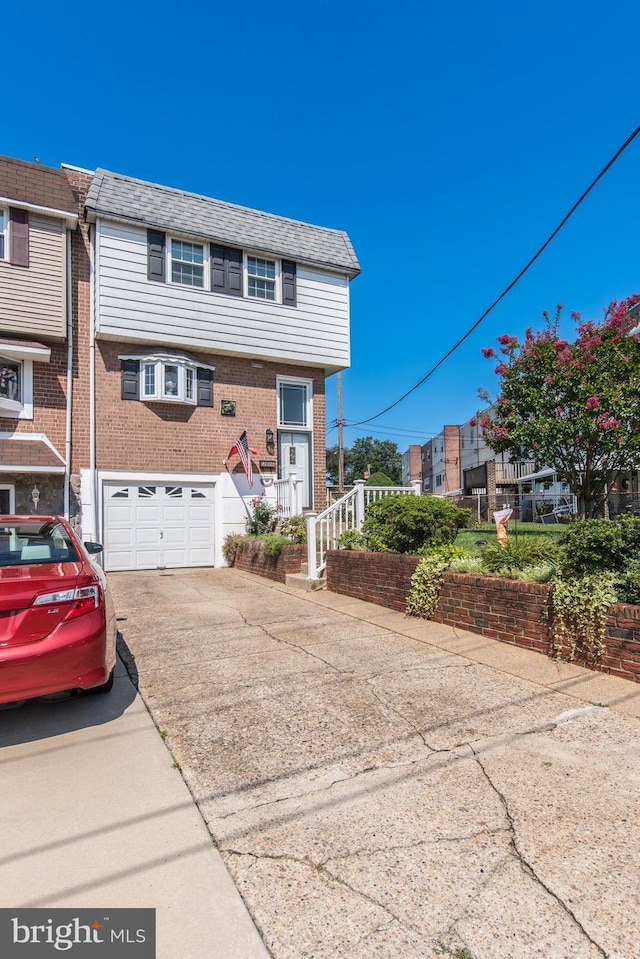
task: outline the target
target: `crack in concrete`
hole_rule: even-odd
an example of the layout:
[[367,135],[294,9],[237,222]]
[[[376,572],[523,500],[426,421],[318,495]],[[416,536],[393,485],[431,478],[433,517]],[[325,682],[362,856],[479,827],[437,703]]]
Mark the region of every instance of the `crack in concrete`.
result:
[[364,683],[369,687],[371,692],[375,699],[389,711],[395,715],[419,736],[425,746],[430,749],[422,731],[409,719],[405,716],[395,707],[380,696],[373,687],[369,679],[364,679]]
[[315,874],[320,881],[332,886],[342,886],[358,897],[380,909],[389,917],[386,923],[396,922],[405,928],[410,929],[415,933],[420,933],[417,929],[393,913],[391,909],[368,894],[354,888],[348,882],[338,875],[334,875],[325,865],[316,863],[309,859],[283,854],[269,854],[247,853],[234,849],[225,849],[224,851],[229,861],[234,856],[238,858],[249,856],[261,861],[267,861],[293,863],[299,865]]
[[397,669],[391,669],[368,676],[368,679],[372,680],[382,677],[410,672],[431,671],[447,669],[464,669],[477,666],[477,664],[472,662],[466,663],[432,664],[423,666],[417,665],[409,666]]
[[524,872],[548,894],[565,912],[588,941],[604,959],[610,959],[610,956],[602,946],[591,937],[569,905],[538,875],[533,867],[526,858],[519,846],[515,824],[506,796],[495,785],[480,758],[480,754],[474,748],[470,742],[469,747],[477,764],[481,770],[488,784],[501,802],[509,827],[511,847]]
[[321,861],[323,866],[331,862],[343,862],[352,858],[372,856],[382,853],[386,854],[400,851],[418,849],[422,847],[448,844],[461,843],[475,838],[498,835],[502,833],[509,833],[509,829],[506,825],[492,829],[485,828],[462,835],[454,836],[441,836],[436,838],[419,840],[371,849],[363,847],[341,855],[332,855]]
[[387,764],[371,765],[355,772],[333,780],[328,784],[302,792],[281,797],[254,804],[247,804],[241,808],[222,815],[213,816],[213,821],[218,822],[240,815],[248,811],[253,811],[262,808],[300,799],[312,798],[330,790],[335,786],[356,781],[360,777],[374,772],[395,770],[429,761],[431,755]]

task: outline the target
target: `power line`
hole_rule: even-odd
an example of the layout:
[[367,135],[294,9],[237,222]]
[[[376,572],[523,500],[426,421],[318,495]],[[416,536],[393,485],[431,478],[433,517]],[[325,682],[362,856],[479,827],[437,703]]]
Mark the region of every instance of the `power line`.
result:
[[[391,427],[387,428],[382,427],[378,428],[368,427],[367,432],[368,433],[386,436],[387,435],[395,435],[403,439],[409,439],[414,438],[422,444],[426,439],[437,435],[442,431],[416,430],[409,430]],[[337,420],[327,425],[327,434],[338,428]],[[359,424],[349,424],[345,422],[344,429],[356,429]]]
[[601,170],[529,261],[479,318],[454,345],[416,384],[399,398],[377,414],[366,419],[352,423],[344,423],[345,427],[350,426],[360,426],[372,422],[385,414],[398,405],[428,380],[437,370],[467,339],[528,271],[582,203],[600,180],[608,171],[640,132],[639,125],[626,140]]

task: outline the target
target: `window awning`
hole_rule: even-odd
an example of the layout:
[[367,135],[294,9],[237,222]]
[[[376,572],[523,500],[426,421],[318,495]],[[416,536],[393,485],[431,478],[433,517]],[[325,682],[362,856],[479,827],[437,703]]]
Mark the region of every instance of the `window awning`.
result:
[[33,341],[27,341],[11,339],[0,337],[0,356],[6,359],[17,360],[30,360],[49,363],[51,354],[51,348],[44,344]]
[[64,460],[42,439],[38,438],[20,439],[13,438],[11,439],[0,439],[0,473],[34,472],[51,473],[63,473],[65,469]]

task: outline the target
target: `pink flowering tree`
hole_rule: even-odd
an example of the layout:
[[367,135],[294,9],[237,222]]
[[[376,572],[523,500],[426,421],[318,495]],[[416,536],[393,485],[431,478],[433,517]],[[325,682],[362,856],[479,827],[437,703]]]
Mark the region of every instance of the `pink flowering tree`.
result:
[[583,322],[579,314],[573,313],[577,336],[572,342],[559,337],[560,305],[553,320],[545,310],[545,328],[537,333],[527,329],[524,342],[508,334],[498,337],[498,348],[484,348],[483,355],[498,362],[494,369],[500,380],[498,397],[489,416],[481,420],[484,437],[495,452],[507,452],[521,459],[534,461],[539,469],[550,465],[566,480],[577,498],[581,518],[596,516],[601,508],[608,485],[618,471],[640,468],[640,336],[630,336],[630,331],[639,321],[628,312],[640,301],[640,295],[636,294],[624,300],[610,304],[601,323]]

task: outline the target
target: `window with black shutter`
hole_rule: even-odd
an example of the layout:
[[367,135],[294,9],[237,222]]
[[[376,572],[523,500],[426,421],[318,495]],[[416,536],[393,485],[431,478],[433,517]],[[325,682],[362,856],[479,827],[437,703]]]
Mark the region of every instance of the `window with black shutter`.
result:
[[281,265],[282,283],[282,299],[283,305],[296,306],[297,302],[296,293],[296,265],[293,261],[283,260]]
[[210,246],[211,291],[236,296],[243,296],[243,255],[241,250],[213,243]]
[[124,400],[139,400],[139,361],[132,359],[123,359],[121,362],[121,398]]
[[213,368],[200,366],[194,361],[185,356],[159,353],[138,357],[121,357],[121,399],[126,400],[154,401],[213,407]]
[[148,279],[159,282],[165,282],[166,278],[166,269],[165,265],[166,251],[166,236],[164,232],[148,229],[147,234],[148,270]]

